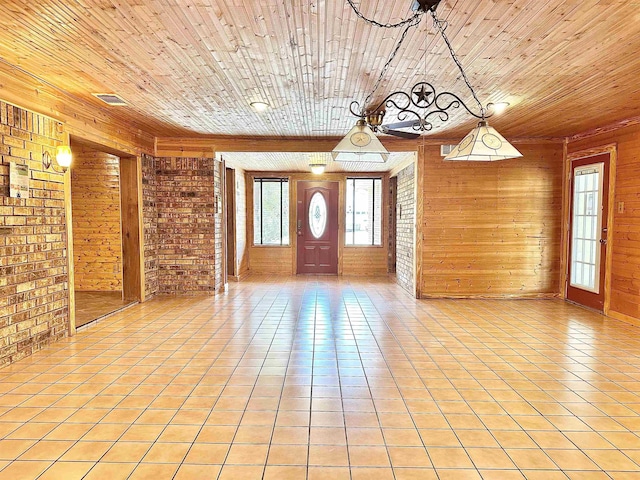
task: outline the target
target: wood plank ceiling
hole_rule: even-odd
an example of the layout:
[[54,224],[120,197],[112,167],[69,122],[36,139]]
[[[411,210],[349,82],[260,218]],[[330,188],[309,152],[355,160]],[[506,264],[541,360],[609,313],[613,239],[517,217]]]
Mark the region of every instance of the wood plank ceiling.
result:
[[[127,107],[103,107],[156,136],[191,136],[199,134],[316,137],[344,135],[355,121],[348,111],[349,102],[366,98],[401,31],[376,28],[357,18],[344,0],[3,0],[0,4],[0,58],[92,105],[103,106],[91,93],[116,93],[127,101]],[[637,80],[640,69],[640,3],[626,0],[443,0],[437,12],[449,22],[448,34],[483,102],[508,100],[513,108],[492,123],[507,137],[567,136],[640,114],[640,91]],[[421,79],[470,99],[442,40],[426,17],[417,29],[411,32],[378,92],[382,95],[408,88]],[[410,15],[410,0],[359,0],[363,13],[380,21],[396,21]],[[461,113],[429,135],[456,137],[466,133],[473,121]],[[248,103],[258,100],[266,101],[273,107],[265,114],[254,113]]]

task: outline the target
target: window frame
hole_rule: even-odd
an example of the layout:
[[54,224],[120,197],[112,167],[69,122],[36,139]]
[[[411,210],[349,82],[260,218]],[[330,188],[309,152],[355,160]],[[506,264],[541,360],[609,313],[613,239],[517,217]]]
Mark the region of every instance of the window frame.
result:
[[[290,233],[291,213],[291,181],[289,177],[275,176],[253,176],[251,183],[252,193],[251,198],[252,206],[251,217],[252,215],[251,243],[252,247],[261,248],[289,248],[292,246]],[[263,203],[263,194],[262,183],[280,183],[280,243],[267,244],[263,243],[256,243],[256,210],[255,197],[256,183],[260,183],[260,238],[262,242],[264,236],[263,227],[263,213],[262,209]],[[289,206],[289,217],[285,227],[282,217],[283,215],[283,200],[286,200]],[[283,183],[287,183],[289,187],[288,195],[283,195]],[[285,231],[287,232],[287,237],[288,243],[282,243],[282,238]]]
[[[344,216],[345,222],[344,235],[344,248],[383,248],[384,244],[385,226],[384,221],[385,215],[384,211],[385,207],[385,197],[384,193],[385,189],[385,180],[383,176],[347,176],[345,180],[345,191]],[[372,234],[371,243],[362,244],[352,243],[347,243],[347,234],[353,232],[347,232],[347,222],[348,218],[347,207],[347,201],[348,181],[369,180],[372,182]],[[375,219],[376,221],[375,210],[376,180],[380,180],[380,244],[373,243],[375,234]],[[353,226],[355,229],[355,216],[356,212],[355,197],[355,183],[354,181],[353,196],[353,210],[352,214]]]

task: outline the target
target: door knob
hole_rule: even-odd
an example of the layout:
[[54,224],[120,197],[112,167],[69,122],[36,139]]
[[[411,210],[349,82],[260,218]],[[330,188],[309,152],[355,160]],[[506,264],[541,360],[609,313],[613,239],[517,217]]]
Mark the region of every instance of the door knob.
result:
[[607,239],[602,238],[604,239],[600,239],[600,244],[605,245],[607,244]]

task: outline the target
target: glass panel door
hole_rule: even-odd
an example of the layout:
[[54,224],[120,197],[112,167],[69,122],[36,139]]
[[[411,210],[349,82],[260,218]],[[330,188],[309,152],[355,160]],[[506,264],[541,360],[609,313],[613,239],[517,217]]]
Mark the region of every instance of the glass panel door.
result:
[[600,293],[600,242],[602,226],[602,188],[604,164],[598,163],[574,169],[573,196],[571,267],[570,286],[596,293]]

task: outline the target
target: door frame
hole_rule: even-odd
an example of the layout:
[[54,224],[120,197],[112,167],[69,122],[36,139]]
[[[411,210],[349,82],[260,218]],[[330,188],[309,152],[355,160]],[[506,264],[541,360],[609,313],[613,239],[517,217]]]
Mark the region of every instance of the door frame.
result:
[[[66,134],[66,144],[84,146],[119,157],[120,203],[121,212],[120,229],[122,248],[123,299],[141,302],[145,302],[144,233],[142,167],[142,159],[140,155],[134,155],[73,135]],[[67,252],[69,319],[69,336],[76,335],[75,302],[75,276],[73,243],[74,237],[72,222],[73,217],[71,173],[74,167],[73,163],[64,175],[64,199],[66,222]]]
[[565,160],[563,180],[563,216],[561,266],[561,294],[563,299],[567,299],[568,286],[569,256],[571,237],[570,227],[571,223],[571,212],[572,166],[573,161],[605,154],[609,154],[609,184],[607,230],[607,246],[605,260],[605,269],[604,296],[603,314],[608,315],[610,310],[612,274],[614,217],[615,211],[615,188],[617,157],[617,144],[613,143],[589,149],[568,153],[568,145],[565,144]]
[[228,283],[228,278],[237,278],[238,272],[236,245],[236,170],[225,165],[224,168],[224,204],[225,216],[224,221],[225,253],[225,266],[226,272],[224,284]]
[[[337,205],[336,218],[337,229],[336,256],[336,273],[331,273],[327,275],[342,275],[342,248],[344,248],[344,240],[342,231],[341,214],[345,207],[341,202],[341,198],[344,202],[344,187],[339,180],[320,178],[299,179],[295,180],[295,196],[289,208],[290,216],[290,226],[294,232],[290,238],[294,238],[295,243],[293,252],[294,256],[293,270],[295,275],[300,274],[298,266],[299,254],[298,256],[299,238],[297,233],[298,211],[298,201],[299,187],[301,182],[313,183],[336,184],[336,190],[338,197],[336,200]],[[290,192],[292,190],[290,184]],[[295,208],[291,208],[292,204]]]

